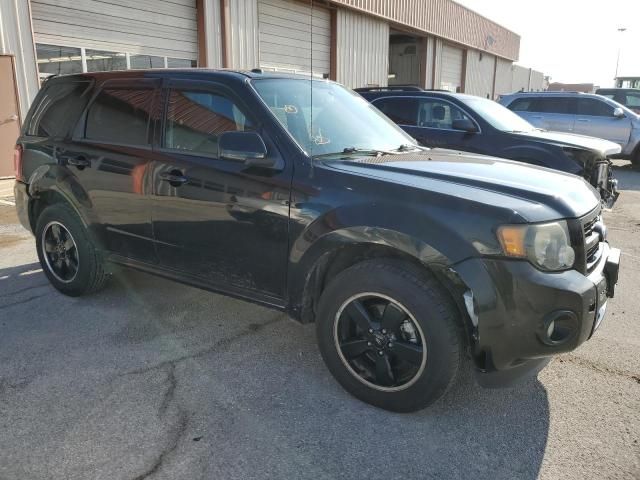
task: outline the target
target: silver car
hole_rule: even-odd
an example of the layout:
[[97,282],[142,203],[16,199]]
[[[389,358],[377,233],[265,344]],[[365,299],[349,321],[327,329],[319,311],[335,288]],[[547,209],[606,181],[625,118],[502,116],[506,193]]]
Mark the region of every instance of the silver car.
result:
[[499,101],[503,105],[516,113],[538,128],[554,131],[568,132],[606,139],[621,145],[622,151],[619,157],[633,160],[633,164],[640,165],[640,116],[627,108],[616,102],[600,95],[571,92],[522,92],[502,96]]

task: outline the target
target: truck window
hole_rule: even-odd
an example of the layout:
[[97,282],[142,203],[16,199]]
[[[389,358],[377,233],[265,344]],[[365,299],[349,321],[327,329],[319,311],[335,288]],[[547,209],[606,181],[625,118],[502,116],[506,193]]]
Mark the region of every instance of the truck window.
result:
[[374,105],[392,120],[399,125],[412,126],[418,126],[418,102],[413,98],[384,98],[374,102]]
[[165,148],[182,150],[217,156],[218,152],[218,138],[221,133],[229,131],[242,131],[253,130],[252,124],[231,99],[216,93],[210,92],[186,91],[178,89],[170,90],[165,127],[164,144]]
[[47,83],[38,104],[30,118],[27,120],[26,135],[45,137],[65,137],[70,133],[70,129],[74,126],[88,99],[89,81],[76,81],[74,82],[59,82]]
[[151,89],[115,88],[107,88],[100,92],[90,107],[87,116],[85,132],[85,139],[119,144],[146,146],[150,145],[150,113],[153,97]]

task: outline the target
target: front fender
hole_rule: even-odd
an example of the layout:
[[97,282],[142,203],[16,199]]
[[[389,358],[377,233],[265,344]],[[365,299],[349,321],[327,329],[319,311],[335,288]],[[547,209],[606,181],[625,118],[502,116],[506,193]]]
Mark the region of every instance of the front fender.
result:
[[566,157],[560,146],[546,144],[540,145],[533,145],[518,145],[505,148],[500,154],[500,156],[514,160],[562,171],[578,175],[582,174],[583,167]]

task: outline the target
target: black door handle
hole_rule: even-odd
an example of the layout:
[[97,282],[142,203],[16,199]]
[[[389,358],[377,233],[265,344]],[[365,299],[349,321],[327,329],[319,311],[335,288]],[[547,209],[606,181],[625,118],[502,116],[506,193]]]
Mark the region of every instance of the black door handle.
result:
[[68,157],[66,162],[70,165],[76,166],[80,169],[91,166],[91,162],[85,157],[80,155],[81,156],[72,157]]
[[169,172],[162,172],[159,176],[161,180],[166,181],[174,187],[178,187],[188,182],[188,179],[178,170],[173,170]]

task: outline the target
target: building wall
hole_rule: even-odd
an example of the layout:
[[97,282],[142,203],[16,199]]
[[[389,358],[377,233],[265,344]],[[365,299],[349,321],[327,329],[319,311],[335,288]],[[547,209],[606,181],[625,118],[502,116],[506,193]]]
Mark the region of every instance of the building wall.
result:
[[530,91],[541,91],[545,90],[545,85],[544,74],[538,71],[532,70],[531,74]]
[[434,40],[434,47],[433,54],[435,59],[433,63],[432,84],[432,88],[439,89],[441,84],[442,72],[442,53],[444,44],[441,38],[436,37]]
[[221,21],[220,0],[202,0],[202,6],[203,10],[202,14],[204,18],[204,33],[205,35],[204,44],[206,51],[205,65],[209,68],[222,68],[222,42]]
[[241,69],[251,69],[259,66],[259,39],[258,16],[258,4],[257,0],[234,0],[229,2],[229,34],[230,68]]
[[527,91],[529,90],[531,69],[526,68],[519,65],[513,65],[513,72],[512,91],[514,92],[522,90]]
[[426,39],[425,50],[426,51],[422,53],[425,55],[424,59],[426,67],[425,84],[421,87],[430,89],[435,88],[433,81],[434,75],[434,49],[436,41],[434,37],[430,36]]
[[336,32],[337,81],[351,88],[362,87],[372,85],[387,86],[388,78],[389,38],[389,23],[347,9],[339,9],[337,13]]
[[36,61],[28,2],[21,0],[2,0],[0,7],[0,53],[15,55],[15,60],[20,110],[20,116],[23,120],[33,99],[37,93],[39,86]]
[[496,98],[500,95],[511,93],[514,91],[513,86],[513,64],[509,61],[501,58],[497,58],[495,82],[495,90],[494,95]]
[[465,93],[479,96],[487,98],[491,98],[493,87],[493,81],[496,56],[470,49],[467,52],[467,57],[465,87]]

